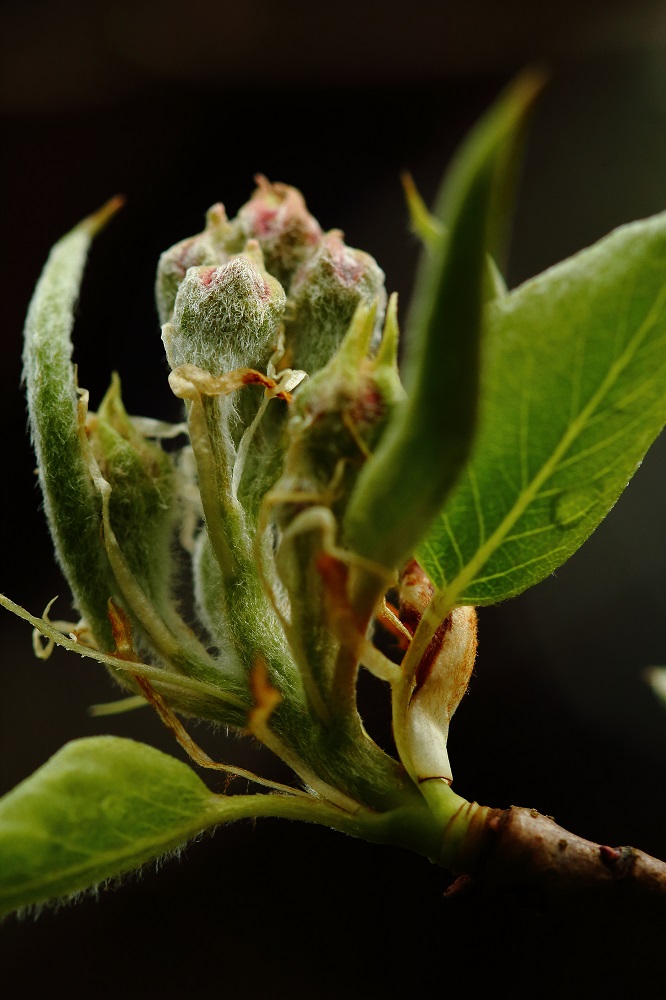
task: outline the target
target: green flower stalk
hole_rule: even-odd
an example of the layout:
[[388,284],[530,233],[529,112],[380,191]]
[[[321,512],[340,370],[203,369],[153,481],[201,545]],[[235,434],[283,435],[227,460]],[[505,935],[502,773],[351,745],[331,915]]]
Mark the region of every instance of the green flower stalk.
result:
[[[476,657],[477,606],[515,595],[561,565],[606,514],[666,419],[666,369],[654,365],[666,328],[666,217],[635,224],[510,293],[493,262],[508,220],[517,156],[540,79],[529,73],[513,83],[472,133],[447,175],[432,217],[411,181],[405,182],[413,227],[425,243],[415,299],[409,312],[402,374],[398,366],[398,298],[386,294],[383,271],[369,254],[345,245],[341,231],[324,233],[296,189],[258,177],[255,193],[231,220],[220,203],[209,209],[204,230],[165,251],[158,264],[155,292],[172,391],[182,401],[183,423],[174,426],[126,413],[117,374],[95,413],[71,363],[73,315],[90,240],[120,206],[117,199],[79,225],[52,249],[26,320],[24,364],[32,433],[49,527],[81,623],[60,628],[1,597],[0,601],[49,640],[103,663],[126,693],[106,714],[148,702],[197,766],[244,777],[263,789],[256,794],[212,794],[191,767],[129,740],[103,736],[72,743],[0,802],[0,912],[70,894],[138,867],[203,831],[241,817],[278,816],[322,824],[367,840],[409,848],[456,872],[521,884],[560,883],[608,889],[628,879],[611,848],[588,844],[528,810],[486,809],[455,794],[447,744],[450,721],[468,685]],[[189,718],[203,719],[262,743],[292,769],[292,782],[280,784],[213,759],[188,732]],[[369,737],[357,708],[357,677],[364,668],[391,689],[395,758]],[[634,851],[631,883],[638,891],[665,892],[664,865]],[[183,617],[179,582],[190,559],[196,622]]]

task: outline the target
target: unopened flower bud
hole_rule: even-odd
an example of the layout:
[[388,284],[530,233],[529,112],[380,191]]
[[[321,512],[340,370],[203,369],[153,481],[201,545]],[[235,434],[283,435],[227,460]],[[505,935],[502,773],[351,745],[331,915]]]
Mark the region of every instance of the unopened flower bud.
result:
[[386,298],[383,272],[369,254],[346,246],[339,231],[331,231],[324,236],[314,253],[295,274],[289,290],[289,298],[294,310],[294,320],[289,323],[287,339],[292,366],[313,373],[322,368],[334,354],[347,330],[358,305],[364,303],[368,306],[377,302],[375,336],[381,329]]
[[[243,366],[263,370],[270,355],[274,351],[286,301],[285,293],[279,282],[260,268],[248,255],[238,255],[219,266],[191,267],[179,288],[175,303],[172,322],[163,326],[163,337],[170,366],[176,368],[184,364],[192,364],[216,376]],[[251,248],[253,256],[259,252],[256,246]]]
[[166,606],[169,598],[169,586],[172,578],[171,559],[172,537],[178,512],[176,502],[176,474],[171,458],[159,445],[148,440],[135,428],[122,403],[119,378],[115,375],[96,415],[89,414],[86,429],[96,461],[104,478],[111,487],[109,511],[111,525],[126,562],[141,585],[157,606]]
[[[393,410],[404,398],[404,391],[399,378],[396,359],[398,336],[395,295],[388,309],[382,344],[374,355],[371,348],[376,322],[376,305],[359,305],[339,348],[327,365],[300,386],[295,398],[288,432],[289,446],[286,458],[283,485],[284,490],[327,490],[343,462],[345,482],[344,496],[348,498],[355,477],[373,449]],[[335,504],[336,515],[342,516],[343,500]]]
[[161,324],[167,323],[171,318],[178,290],[189,268],[207,265],[220,265],[228,260],[227,245],[235,230],[234,224],[228,222],[223,204],[217,203],[210,208],[206,216],[206,226],[203,232],[179,242],[163,253],[158,264],[155,289],[156,303]]
[[271,183],[261,174],[255,178],[258,186],[249,202],[240,209],[237,219],[239,227],[246,239],[256,239],[261,247],[266,263],[266,269],[286,286],[296,270],[312,253],[323,234],[318,222],[308,211],[302,195],[296,188],[280,183]]

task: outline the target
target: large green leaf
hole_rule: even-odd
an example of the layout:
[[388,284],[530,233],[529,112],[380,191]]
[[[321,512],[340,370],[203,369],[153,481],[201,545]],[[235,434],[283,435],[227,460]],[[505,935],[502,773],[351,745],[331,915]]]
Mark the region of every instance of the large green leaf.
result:
[[221,818],[218,797],[213,795],[187,765],[143,744],[115,737],[103,736],[69,742],[39,770],[0,800],[0,913],[83,890],[95,884],[139,867],[142,863],[168,852]]
[[435,601],[438,614],[457,603],[489,604],[517,594],[544,578],[571,556],[611,508],[666,420],[666,214],[620,228],[600,242],[488,305],[479,433],[469,466],[437,521],[420,545],[419,558],[442,592]]

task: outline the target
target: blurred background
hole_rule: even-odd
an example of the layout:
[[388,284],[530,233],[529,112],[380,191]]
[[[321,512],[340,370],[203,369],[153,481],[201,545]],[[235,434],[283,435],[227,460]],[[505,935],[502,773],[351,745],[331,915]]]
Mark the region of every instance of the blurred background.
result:
[[[324,228],[342,227],[348,243],[373,253],[386,272],[388,288],[408,300],[419,248],[409,234],[398,174],[408,167],[428,201],[456,144],[505,83],[525,65],[544,64],[552,74],[531,128],[507,274],[513,286],[622,224],[666,208],[666,2],[653,0],[542,3],[527,0],[310,4],[246,0],[245,4],[141,0],[26,0],[0,5],[0,196],[3,362],[0,373],[4,466],[0,590],[37,614],[58,593],[54,616],[69,617],[67,589],[55,567],[36,487],[19,379],[24,311],[50,246],[73,224],[119,191],[127,206],[94,245],[74,334],[81,381],[97,406],[113,368],[120,372],[129,412],[177,420],[178,406],[169,390],[151,289],[160,250],[201,229],[206,207],[221,199],[232,216],[251,193],[255,172],[299,186]],[[642,912],[607,912],[513,896],[441,898],[451,878],[417,856],[361,843],[321,829],[263,821],[218,831],[174,861],[92,901],[0,927],[1,976],[20,975],[23,994],[48,982],[65,984],[71,996],[169,996],[216,987],[248,997],[392,997],[444,989],[461,976],[484,985],[529,975],[544,995],[554,995],[571,980],[612,997],[626,983],[658,983],[657,921]],[[480,614],[480,648],[475,677],[453,723],[450,746],[457,791],[486,805],[533,805],[584,837],[666,856],[666,712],[644,683],[644,668],[666,661],[664,628],[666,440],[656,444],[618,505],[579,554],[533,592]],[[86,706],[115,696],[105,673],[87,661],[57,652],[45,663],[33,659],[29,627],[0,611],[0,793],[14,786],[70,738],[108,732],[142,739],[178,756],[171,737],[147,711],[105,720],[89,718]],[[193,733],[211,755],[246,764],[257,758],[242,744],[202,726]],[[369,725],[382,731],[385,704],[374,688],[364,692]],[[255,766],[272,769],[265,753]]]

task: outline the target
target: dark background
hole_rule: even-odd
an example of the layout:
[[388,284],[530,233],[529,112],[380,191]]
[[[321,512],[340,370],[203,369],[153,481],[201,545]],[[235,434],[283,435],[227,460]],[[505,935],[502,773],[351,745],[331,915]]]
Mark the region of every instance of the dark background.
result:
[[[200,229],[206,207],[221,198],[232,216],[247,198],[255,171],[300,186],[324,228],[343,227],[348,242],[374,254],[407,304],[418,248],[408,235],[398,173],[407,166],[429,199],[459,138],[517,70],[539,61],[552,75],[531,129],[508,272],[513,285],[602,236],[613,226],[666,208],[666,5],[662,2],[537,4],[524,2],[346,3],[323,7],[292,2],[38,2],[0,6],[1,211],[3,500],[1,590],[37,614],[58,593],[54,616],[68,617],[67,590],[56,570],[36,491],[19,382],[22,321],[32,288],[53,241],[118,190],[128,205],[94,246],[79,311],[76,359],[94,408],[114,367],[120,371],[129,412],[176,419],[152,299],[153,270],[160,250]],[[322,829],[265,821],[220,830],[166,865],[93,900],[0,927],[0,981],[28,996],[56,982],[74,996],[178,996],[184,990],[258,997],[350,997],[443,995],[454,983],[555,994],[620,996],[662,983],[663,915],[513,896],[441,898],[450,877],[416,855],[360,843]],[[450,746],[457,791],[486,805],[533,805],[584,837],[666,856],[666,715],[643,681],[645,667],[666,660],[664,621],[666,446],[656,444],[619,504],[580,553],[536,590],[480,615],[480,651],[474,681],[454,720]],[[0,793],[18,783],[70,738],[107,732],[130,736],[179,754],[166,731],[145,711],[104,721],[88,718],[86,706],[114,696],[104,672],[88,661],[57,652],[46,664],[32,658],[29,627],[1,612]],[[210,754],[247,764],[249,750],[201,726],[194,733]],[[369,724],[381,727],[381,709],[368,704]]]

